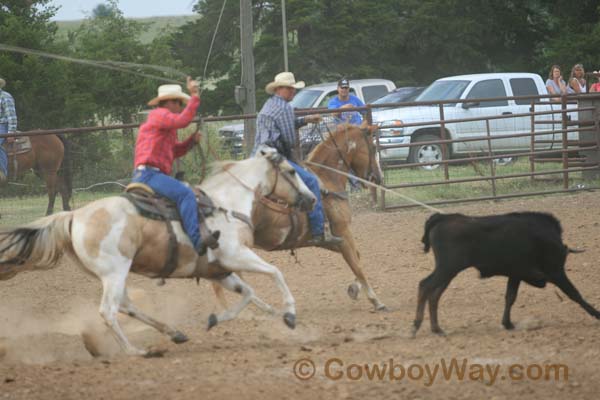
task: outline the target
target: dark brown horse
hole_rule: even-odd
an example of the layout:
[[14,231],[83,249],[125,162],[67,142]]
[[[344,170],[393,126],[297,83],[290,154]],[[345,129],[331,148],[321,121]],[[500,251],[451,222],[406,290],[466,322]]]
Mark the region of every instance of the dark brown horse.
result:
[[26,137],[30,140],[31,147],[27,146],[25,138],[17,138],[14,142],[6,144],[8,159],[8,181],[19,179],[27,171],[31,169],[45,181],[48,197],[47,215],[53,214],[56,194],[58,190],[62,196],[63,210],[70,210],[69,202],[72,194],[72,175],[69,145],[67,141],[54,134]]
[[[309,168],[319,177],[323,194],[323,205],[333,233],[343,238],[343,243],[328,249],[342,254],[357,279],[348,288],[348,295],[355,300],[362,287],[376,310],[384,310],[385,306],[377,297],[362,269],[360,255],[350,227],[351,223],[351,209],[345,190],[348,178],[332,171],[309,164]],[[356,176],[379,184],[383,179],[372,135],[378,129],[365,123],[361,126],[351,125],[341,125],[333,132],[309,154],[307,161],[322,165],[348,173],[351,168]],[[299,212],[274,199],[271,203],[263,200],[256,208],[253,215],[255,247],[270,251],[277,250],[288,250],[308,246],[306,243],[310,236],[307,214]],[[224,295],[220,287],[212,285],[221,304],[225,305]]]

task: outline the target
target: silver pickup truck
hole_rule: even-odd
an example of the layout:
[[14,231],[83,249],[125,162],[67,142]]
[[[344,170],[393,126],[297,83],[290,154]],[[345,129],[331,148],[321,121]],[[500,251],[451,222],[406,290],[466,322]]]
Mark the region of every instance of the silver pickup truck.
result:
[[[447,139],[460,139],[487,136],[486,120],[480,120],[454,123],[449,120],[479,118],[490,116],[513,115],[530,113],[531,99],[513,100],[503,99],[481,102],[476,99],[518,96],[543,95],[547,94],[545,83],[539,75],[530,73],[488,73],[448,77],[437,80],[425,89],[414,101],[418,102],[461,99],[467,101],[445,104],[443,108]],[[409,143],[430,142],[440,139],[440,124],[434,122],[440,120],[439,105],[423,105],[373,110],[373,122],[381,126],[380,143],[384,149],[381,155],[383,159],[406,160],[411,163],[435,162],[442,159],[442,145],[432,144],[399,148],[385,149],[386,145],[392,145]],[[490,135],[496,137],[506,135],[531,132],[531,116],[521,116],[512,118],[489,119]],[[530,136],[492,140],[492,150],[496,153],[508,153],[518,151],[526,151],[530,149]],[[466,141],[452,143],[449,147],[450,157],[462,154],[488,152],[487,141]],[[557,124],[535,124],[535,131],[559,129],[561,114],[537,115],[536,120],[556,120]],[[536,112],[560,109],[560,103],[554,103],[547,99],[541,99],[535,105]],[[536,136],[536,140],[548,142],[550,138],[558,141],[562,137],[560,133]],[[550,148],[552,143],[540,143],[535,149]],[[408,124],[419,123],[428,121],[432,123],[418,126],[404,126]],[[577,133],[569,133],[569,140],[577,140]],[[570,118],[575,120],[578,116],[573,112]]]

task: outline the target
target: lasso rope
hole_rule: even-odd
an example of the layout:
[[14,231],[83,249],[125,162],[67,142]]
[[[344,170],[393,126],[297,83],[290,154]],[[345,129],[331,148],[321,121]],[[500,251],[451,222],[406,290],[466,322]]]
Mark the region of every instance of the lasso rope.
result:
[[102,61],[74,58],[41,51],[3,44],[0,44],[0,50],[33,55],[81,64],[136,75],[161,81],[180,84],[185,82],[160,76],[134,71],[126,67],[146,68],[175,75],[184,78],[188,75],[172,68],[147,64],[139,64],[126,62],[110,61]]
[[435,212],[444,213],[442,210],[436,208],[412,198],[402,194],[398,192],[384,187],[380,185],[375,184],[364,179],[350,174],[328,166],[306,160],[304,162],[311,165],[322,168],[340,174],[349,178],[353,178],[359,181],[368,186],[379,189],[383,190],[383,191],[397,195],[406,200],[412,203]]
[[206,73],[209,61],[216,36],[223,15],[227,0],[224,0],[223,3],[217,23],[214,31],[213,34],[209,48],[203,72],[202,80],[204,81],[206,78]]

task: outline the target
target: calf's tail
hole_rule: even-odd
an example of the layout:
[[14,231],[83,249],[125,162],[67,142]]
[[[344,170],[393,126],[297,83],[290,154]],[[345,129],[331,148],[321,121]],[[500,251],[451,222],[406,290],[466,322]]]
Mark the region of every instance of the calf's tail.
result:
[[73,254],[71,235],[72,212],[61,212],[38,220],[30,224],[7,231],[0,232],[0,280],[8,280],[20,272],[27,270],[49,269],[56,265],[64,253]]
[[427,253],[430,249],[430,243],[429,236],[430,232],[436,224],[442,220],[445,215],[440,213],[435,213],[429,217],[425,224],[424,230],[424,234],[421,241],[424,245],[424,252]]

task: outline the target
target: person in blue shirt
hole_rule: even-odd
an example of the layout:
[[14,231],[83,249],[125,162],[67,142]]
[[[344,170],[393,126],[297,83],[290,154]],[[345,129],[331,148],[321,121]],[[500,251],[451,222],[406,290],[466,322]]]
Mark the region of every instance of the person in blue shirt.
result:
[[[365,105],[358,97],[350,93],[350,84],[348,79],[344,78],[339,80],[337,89],[338,95],[334,97],[329,101],[328,106],[329,109],[335,109],[352,107],[361,107]],[[362,117],[360,113],[355,111],[351,111],[349,112],[342,112],[338,114],[334,114],[334,121],[336,125],[342,123],[348,123],[358,125],[362,124]]]
[[296,163],[294,151],[297,142],[296,129],[308,123],[317,123],[321,121],[321,115],[310,115],[303,117],[296,117],[293,107],[288,103],[294,98],[297,89],[302,89],[305,85],[303,81],[296,81],[292,72],[281,72],[275,76],[274,81],[269,83],[264,90],[271,96],[265,103],[257,116],[257,127],[254,147],[252,155],[256,153],[258,148],[264,144],[276,148],[289,162],[306,185],[316,197],[317,201],[313,210],[307,214],[313,238],[307,242],[312,245],[320,246],[332,244],[340,244],[343,239],[325,232],[324,225],[324,215],[318,179],[315,175]]
[[[328,106],[329,109],[334,109],[354,107],[361,107],[365,105],[358,97],[350,93],[350,88],[349,79],[344,78],[340,80],[339,79],[337,88],[338,94],[329,101]],[[346,123],[357,125],[361,125],[363,119],[360,113],[356,111],[348,111],[334,114],[334,121],[335,125]],[[360,186],[357,180],[353,176],[349,178],[352,192],[360,190]]]
[[[17,117],[14,100],[10,93],[3,90],[6,83],[4,79],[0,78],[0,133],[15,133],[17,130]],[[8,171],[8,160],[6,152],[3,146],[6,139],[9,143],[15,138],[0,138],[0,183],[4,183],[7,179]]]

